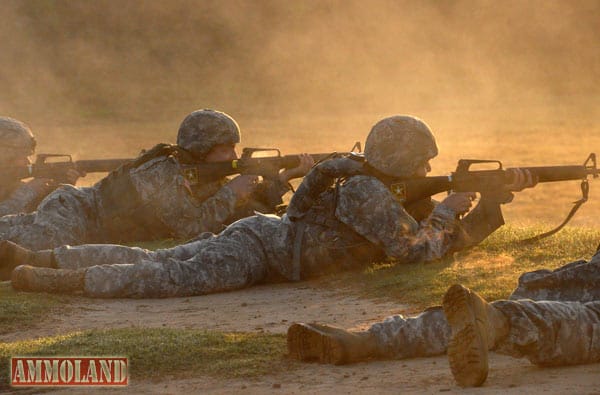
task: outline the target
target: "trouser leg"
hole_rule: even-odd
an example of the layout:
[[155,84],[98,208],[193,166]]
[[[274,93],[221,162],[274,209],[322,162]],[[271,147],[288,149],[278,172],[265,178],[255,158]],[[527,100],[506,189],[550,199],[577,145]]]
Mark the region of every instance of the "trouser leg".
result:
[[526,273],[520,276],[518,286],[509,298],[513,300],[523,299],[542,300],[569,301],[586,302],[600,300],[600,255],[595,255],[589,263],[583,260],[573,262],[553,271],[546,270],[542,270]]
[[57,268],[72,270],[106,264],[117,263],[121,263],[138,264],[145,260],[156,261],[165,261],[171,258],[184,261],[193,257],[201,249],[202,240],[201,240],[166,249],[161,249],[152,251],[136,247],[108,244],[88,244],[77,246],[61,246],[53,250],[54,261]]
[[[268,272],[268,260],[264,252],[263,242],[255,234],[246,230],[242,224],[232,227],[218,236],[170,249],[150,253],[150,259],[145,259],[136,264],[122,264],[100,265],[88,268],[85,277],[85,294],[94,297],[164,297],[198,295],[232,290],[242,288],[264,280]],[[187,257],[193,253],[190,259],[177,259]]]
[[584,303],[570,302],[519,300],[521,301],[499,301],[491,303],[507,317],[510,323],[510,329],[508,335],[497,344],[496,351],[517,357],[527,357],[533,364],[547,366],[554,366],[600,362],[600,301]]
[[136,264],[140,263],[144,260],[153,260],[153,252],[137,247],[129,247],[120,245],[104,244],[86,244],[78,246],[61,246],[53,250],[54,261],[57,268],[73,270],[111,263],[123,263]]
[[416,317],[406,318],[401,315],[395,315],[387,318],[382,322],[372,325],[368,330],[376,337],[379,353],[383,356],[395,358],[406,358],[432,356],[445,353],[450,335],[450,329],[442,308],[438,306],[427,309]]

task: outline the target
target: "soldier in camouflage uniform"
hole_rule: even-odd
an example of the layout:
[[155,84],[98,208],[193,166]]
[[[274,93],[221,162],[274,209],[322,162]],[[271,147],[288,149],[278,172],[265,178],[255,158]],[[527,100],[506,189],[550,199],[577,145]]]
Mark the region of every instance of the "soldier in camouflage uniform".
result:
[[553,366],[600,362],[600,251],[588,262],[581,260],[566,265],[554,271],[543,270],[522,274],[517,289],[511,294],[510,299],[487,303],[476,294],[459,285],[451,286],[444,297],[443,306],[429,308],[418,316],[409,319],[397,314],[371,326],[367,331],[353,332],[325,325],[298,323],[291,325],[288,331],[288,349],[292,357],[304,361],[317,360],[323,363],[343,364],[374,358],[407,358],[440,355],[448,351],[451,369],[458,383],[463,386],[479,386],[486,380],[488,368],[487,361],[488,349],[516,357],[527,357],[532,363],[542,366]]
[[482,229],[477,227],[460,227],[473,215],[483,215],[492,204],[472,213],[462,221],[457,220],[457,215],[467,212],[472,203],[470,193],[452,194],[434,208],[420,224],[413,218],[378,177],[425,176],[430,169],[429,160],[437,154],[437,148],[431,131],[422,121],[410,116],[396,116],[382,120],[374,126],[367,139],[365,150],[366,161],[351,157],[332,158],[315,166],[305,178],[292,199],[286,215],[282,217],[258,215],[235,222],[218,235],[212,235],[178,247],[153,252],[120,246],[98,246],[62,247],[51,251],[53,269],[22,266],[14,270],[12,277],[13,285],[17,289],[61,292],[78,290],[91,297],[163,297],[197,295],[232,290],[267,281],[296,280],[355,267],[360,267],[388,256],[402,263],[429,261],[443,256],[465,238],[465,229]]
[[[44,197],[59,185],[52,180],[43,178],[35,178],[25,182],[21,181],[18,174],[11,174],[10,169],[26,166],[30,164],[28,157],[34,153],[36,142],[30,129],[23,123],[7,117],[0,117],[0,169],[2,169],[0,176],[0,216],[30,212],[41,202]],[[73,185],[80,175],[76,170],[69,170],[67,177]]]
[[[312,165],[312,158],[302,154],[300,166],[280,173],[278,178],[259,184],[257,176],[243,175],[230,180],[224,177],[215,181],[193,184],[184,176],[183,167],[187,164],[231,160],[237,158],[234,147],[240,140],[239,126],[231,117],[221,112],[210,110],[200,110],[191,113],[183,121],[179,129],[176,146],[161,144],[143,154],[130,164],[124,165],[93,186],[77,188],[69,185],[64,185],[46,198],[38,207],[36,212],[26,215],[7,216],[0,219],[0,240],[9,240],[29,249],[41,250],[69,244],[74,245],[86,243],[118,243],[169,238],[189,239],[203,232],[220,232],[226,224],[252,213],[250,207],[272,212],[276,204],[281,203],[281,196],[290,189],[288,179],[305,175]],[[258,200],[262,206],[255,205]]]

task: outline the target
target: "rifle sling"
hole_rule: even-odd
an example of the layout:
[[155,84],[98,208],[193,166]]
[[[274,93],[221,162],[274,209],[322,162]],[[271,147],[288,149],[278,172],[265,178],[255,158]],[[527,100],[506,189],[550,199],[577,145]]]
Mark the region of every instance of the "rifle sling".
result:
[[[575,202],[569,213],[564,221],[560,225],[553,229],[547,232],[525,239],[516,242],[521,245],[525,245],[530,244],[537,241],[555,234],[563,228],[571,219],[575,214],[580,207],[584,203],[588,200],[589,185],[586,179],[581,182],[582,198]],[[600,250],[600,244],[597,249]]]

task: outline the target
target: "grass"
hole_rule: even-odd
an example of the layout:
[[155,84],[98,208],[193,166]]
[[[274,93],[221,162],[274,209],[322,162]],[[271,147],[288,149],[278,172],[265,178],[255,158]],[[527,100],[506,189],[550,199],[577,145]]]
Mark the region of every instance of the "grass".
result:
[[68,302],[69,297],[58,295],[39,294],[33,293],[17,292],[12,289],[9,282],[2,282],[0,285],[0,335],[12,332],[21,329],[33,326],[41,320],[49,315],[56,313],[59,309],[63,315],[68,308]]
[[[72,296],[51,294],[20,292],[14,291],[7,280],[6,282],[0,282],[0,335],[10,333],[21,329],[34,327],[48,317],[57,314],[65,314],[69,308],[70,302],[74,297]],[[152,250],[172,247],[182,242],[184,242],[171,239],[167,239],[152,242],[138,243],[139,246]]]
[[600,242],[600,230],[567,227],[554,236],[527,246],[518,245],[517,241],[541,233],[544,229],[537,227],[522,228],[506,226],[496,232],[482,244],[468,251],[457,253],[452,257],[436,262],[425,264],[396,265],[392,262],[383,262],[374,264],[361,272],[338,274],[333,278],[324,280],[334,286],[364,297],[392,300],[411,305],[414,311],[419,311],[425,307],[439,304],[444,293],[449,286],[455,283],[461,283],[475,290],[490,300],[500,299],[508,297],[517,284],[518,277],[525,272],[544,268],[553,269],[576,259],[589,259]]
[[249,333],[224,333],[200,330],[160,328],[155,329],[139,328],[94,330],[10,343],[0,343],[0,391],[8,385],[9,357],[30,355],[41,356],[125,356],[129,358],[130,381],[134,382],[145,379],[158,380],[166,376],[173,377],[200,376],[205,375],[223,378],[250,378],[292,368],[294,364],[283,360],[286,350],[284,335]]
[[[577,259],[589,259],[600,240],[600,230],[568,227],[554,236],[528,246],[519,246],[516,241],[540,233],[543,229],[536,227],[517,227],[505,226],[479,246],[444,260],[427,264],[395,265],[391,262],[376,263],[361,271],[342,273],[322,279],[321,286],[339,289],[343,292],[370,298],[392,300],[410,306],[413,312],[420,312],[424,307],[439,304],[447,287],[455,282],[465,284],[491,300],[507,297],[515,286],[519,275],[524,272],[544,268],[552,269]],[[50,337],[0,344],[0,364],[6,366],[8,358],[15,355],[109,355],[130,357],[131,379],[158,379],[165,376],[184,377],[204,375],[219,377],[252,377],[292,368],[294,363],[283,360],[285,353],[285,339],[283,335],[251,333],[224,333],[199,330],[164,328],[159,329],[129,328],[85,331]],[[6,282],[0,285],[0,334],[33,326],[68,306],[71,297],[14,292]],[[177,243],[172,240],[145,244],[145,248],[165,248]],[[0,365],[0,391],[6,382],[6,368]]]

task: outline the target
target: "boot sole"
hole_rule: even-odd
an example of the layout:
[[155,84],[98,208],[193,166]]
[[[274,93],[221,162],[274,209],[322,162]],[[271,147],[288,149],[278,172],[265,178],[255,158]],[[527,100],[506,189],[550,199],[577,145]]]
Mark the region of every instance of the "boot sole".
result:
[[287,335],[287,340],[288,352],[291,358],[303,361],[317,361],[321,363],[340,365],[344,363],[345,358],[341,344],[329,335],[307,325],[301,324],[292,324],[288,330]]
[[488,373],[488,347],[485,339],[479,328],[482,317],[477,318],[469,290],[459,285],[454,285],[448,289],[443,299],[443,306],[446,317],[452,329],[452,334],[448,346],[448,356],[450,368],[457,383],[464,387],[474,387],[482,385],[486,380]]

